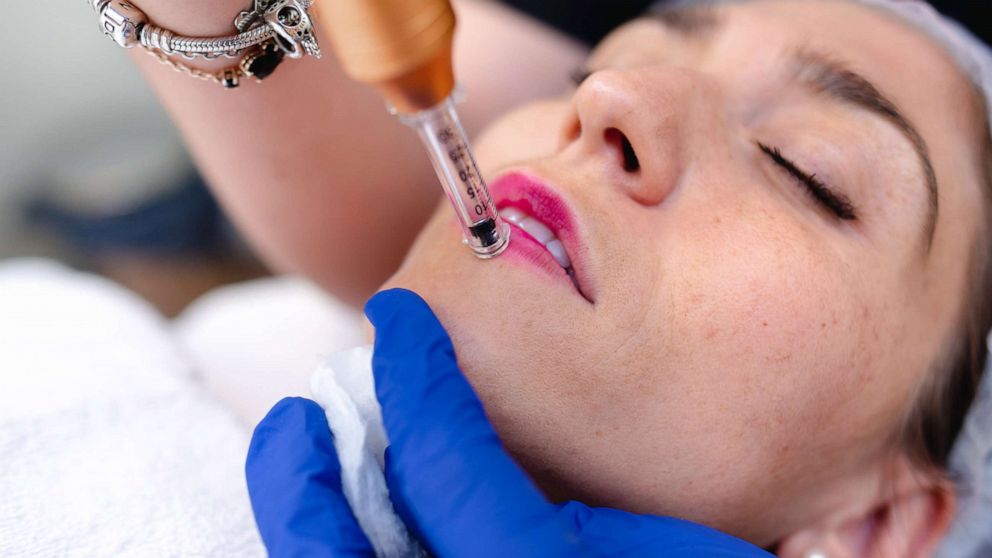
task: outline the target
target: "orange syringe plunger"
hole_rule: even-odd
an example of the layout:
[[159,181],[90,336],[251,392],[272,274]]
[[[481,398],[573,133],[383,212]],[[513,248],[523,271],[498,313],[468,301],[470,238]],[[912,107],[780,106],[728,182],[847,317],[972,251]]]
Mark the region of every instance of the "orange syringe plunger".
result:
[[455,24],[455,17],[449,0],[334,0],[320,3],[317,13],[318,22],[326,29],[336,54],[346,73],[356,80],[374,86],[404,123],[415,129],[426,147],[441,184],[458,217],[466,244],[481,258],[490,258],[502,253],[509,243],[510,227],[500,219],[475,160],[454,106],[455,81],[452,63],[452,46]]

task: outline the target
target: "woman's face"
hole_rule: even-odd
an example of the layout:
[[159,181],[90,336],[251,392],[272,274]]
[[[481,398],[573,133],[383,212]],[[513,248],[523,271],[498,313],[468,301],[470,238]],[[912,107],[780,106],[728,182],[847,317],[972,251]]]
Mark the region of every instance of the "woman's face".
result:
[[817,519],[839,502],[873,495],[888,443],[959,314],[969,251],[981,208],[973,144],[974,98],[948,58],[925,37],[879,12],[847,2],[767,0],[636,21],[613,33],[591,56],[591,76],[564,97],[527,106],[498,120],[475,144],[496,204],[543,221],[562,241],[578,285],[543,246],[517,227],[506,255],[481,262],[459,243],[451,210],[441,208],[390,285],[412,288],[428,299],[452,335],[461,363],[509,448],[552,495],[636,511],[676,515],[704,522],[764,545]]

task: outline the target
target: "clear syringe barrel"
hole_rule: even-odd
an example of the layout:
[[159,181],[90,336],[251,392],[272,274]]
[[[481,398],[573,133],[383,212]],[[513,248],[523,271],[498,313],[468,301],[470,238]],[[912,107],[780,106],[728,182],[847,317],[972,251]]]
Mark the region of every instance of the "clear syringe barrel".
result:
[[466,135],[455,110],[453,94],[434,107],[411,114],[399,115],[402,121],[416,130],[426,147],[435,170],[445,192],[454,209],[461,227],[465,242],[478,257],[485,259],[495,257],[505,250],[509,242],[510,228],[499,216],[473,155]]

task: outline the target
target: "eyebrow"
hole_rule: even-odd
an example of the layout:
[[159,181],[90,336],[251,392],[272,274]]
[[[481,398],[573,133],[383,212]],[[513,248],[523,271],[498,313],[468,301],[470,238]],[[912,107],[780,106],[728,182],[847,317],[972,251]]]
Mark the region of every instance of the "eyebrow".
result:
[[[924,181],[927,190],[928,206],[923,230],[928,251],[932,244],[939,208],[937,179],[926,142],[916,128],[891,100],[881,93],[877,87],[865,77],[852,70],[845,64],[822,52],[806,47],[795,50],[792,54],[793,77],[817,94],[836,101],[863,109],[886,120],[908,139],[921,163]],[[723,21],[715,8],[711,6],[691,6],[675,4],[654,9],[648,12],[647,17],[660,22],[668,28],[690,38],[708,39],[723,26]]]
[[924,228],[928,249],[932,243],[939,209],[937,179],[926,142],[918,131],[891,100],[881,93],[869,80],[828,55],[808,48],[800,48],[792,55],[795,71],[794,77],[818,94],[868,111],[883,118],[898,129],[912,145],[921,164],[928,197],[928,208]]

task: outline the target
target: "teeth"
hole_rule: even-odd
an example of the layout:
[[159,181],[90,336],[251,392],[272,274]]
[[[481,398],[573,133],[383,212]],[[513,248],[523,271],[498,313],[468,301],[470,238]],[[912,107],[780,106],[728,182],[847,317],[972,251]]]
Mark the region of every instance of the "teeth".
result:
[[521,211],[515,208],[511,207],[507,207],[499,211],[499,215],[505,219],[515,224],[519,224],[521,220],[525,219],[527,216]]
[[562,243],[546,225],[514,207],[507,207],[499,210],[499,215],[519,227],[543,245],[560,265],[567,270],[571,268],[571,263]]
[[544,224],[530,217],[526,217],[518,223],[518,226],[524,230],[539,242],[546,245],[551,241],[556,239],[554,233]]
[[561,242],[555,239],[545,245],[548,250],[558,263],[564,268],[569,269],[571,266],[570,261]]

